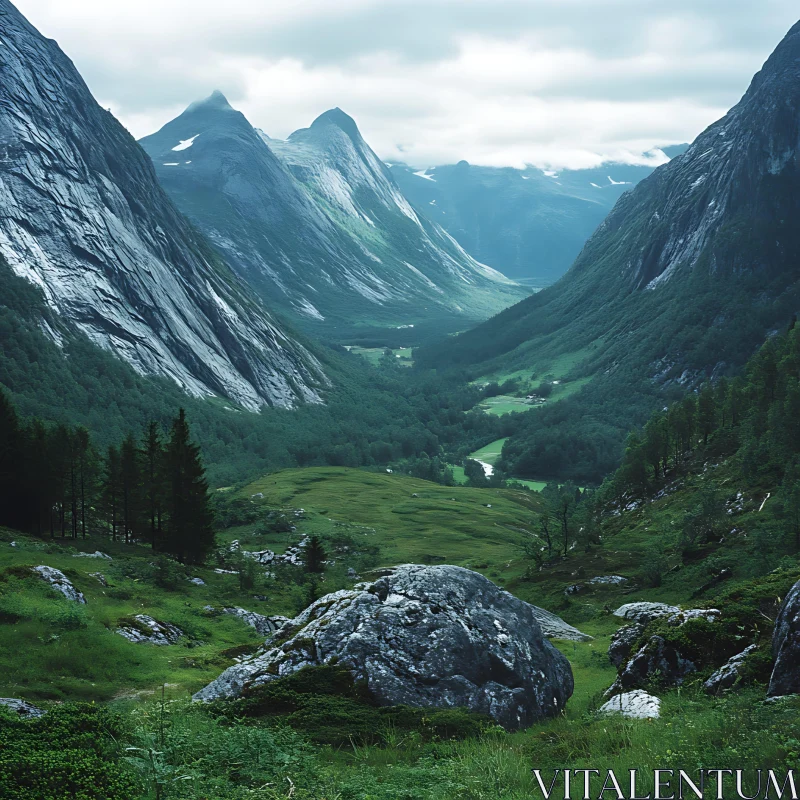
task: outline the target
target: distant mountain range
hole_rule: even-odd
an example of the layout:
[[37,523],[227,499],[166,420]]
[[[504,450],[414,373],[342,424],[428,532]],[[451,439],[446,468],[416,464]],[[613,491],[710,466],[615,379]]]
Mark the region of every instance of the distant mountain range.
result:
[[283,142],[256,130],[218,91],[140,142],[154,162],[159,179],[178,207],[223,252],[232,266],[267,303],[316,333],[343,338],[380,329],[433,325],[446,330],[461,329],[489,317],[525,296],[528,292],[470,256],[438,225],[417,212],[404,196],[386,166],[365,143],[353,119],[337,108],[320,115],[309,128],[297,131]]
[[41,36],[7,0],[0,0],[0,253],[16,275],[36,284],[57,316],[57,328],[42,320],[42,328],[58,344],[72,332],[84,333],[93,343],[120,356],[142,374],[169,376],[193,396],[223,395],[251,411],[266,405],[291,407],[300,402],[317,402],[328,381],[314,355],[276,322],[203,237],[192,229],[165,194],[147,155],[112,115],[98,106],[72,63],[53,42]]
[[[654,167],[611,163],[592,169],[552,171],[529,168],[524,170],[478,166],[462,161],[454,165],[418,169],[397,163],[387,165],[408,200],[426,216],[443,227],[476,259],[491,266],[517,281],[536,287],[549,285],[563,275],[579,254],[585,243],[621,196],[653,172]],[[686,150],[687,144],[661,148],[666,158],[673,158]]]
[[471,331],[418,354],[424,365],[469,368],[475,375],[518,372],[545,361],[569,364],[568,379],[590,381],[581,391],[544,414],[529,413],[524,433],[506,449],[507,460],[524,473],[535,472],[544,441],[564,441],[567,433],[577,441],[589,442],[587,430],[593,425],[592,446],[610,463],[615,458],[598,433],[601,422],[607,435],[616,426],[616,455],[624,432],[658,402],[660,388],[691,389],[706,379],[734,373],[769,335],[790,325],[800,308],[800,23],[794,26],[756,76],[741,101],[697,138],[690,148],[624,194],[584,248],[570,271],[555,285],[531,297]]

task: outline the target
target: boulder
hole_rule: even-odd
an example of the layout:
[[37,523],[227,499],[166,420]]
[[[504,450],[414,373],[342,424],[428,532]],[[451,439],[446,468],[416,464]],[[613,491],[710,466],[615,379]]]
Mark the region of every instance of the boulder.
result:
[[733,688],[737,683],[741,676],[741,669],[748,657],[757,650],[757,645],[749,645],[745,650],[729,659],[729,661],[713,673],[703,685],[704,691],[709,694],[716,695]]
[[716,609],[686,609],[669,614],[667,620],[668,624],[675,626],[680,626],[693,619],[702,619],[708,622],[717,622],[721,616],[720,610]]
[[0,698],[0,706],[3,706],[16,713],[22,718],[30,719],[31,718],[37,718],[45,715],[45,711],[23,700],[10,698]]
[[68,599],[83,604],[87,602],[84,596],[69,580],[60,570],[44,565],[40,565],[33,568],[33,571],[50,584],[52,588],[64,595]]
[[619,586],[627,583],[628,579],[622,576],[613,575],[611,576],[601,576],[595,577],[589,580],[589,583],[593,585],[604,585]]
[[94,578],[104,587],[108,587],[108,583],[107,580],[103,574],[99,572],[89,573],[89,576]]
[[133,643],[149,643],[161,646],[174,644],[179,640],[183,633],[178,627],[168,623],[158,621],[147,615],[140,614],[135,616],[131,622],[118,628],[116,632]]
[[659,718],[661,701],[656,697],[642,690],[635,690],[615,696],[600,708],[600,712],[606,714],[619,714],[625,717],[637,719]]
[[100,551],[96,551],[93,553],[88,553],[82,552],[74,554],[73,553],[73,557],[77,557],[92,558],[99,559],[112,560],[112,557]]
[[202,578],[198,577],[191,577],[186,580],[194,585],[201,586],[202,586],[206,585],[204,580]]
[[634,623],[620,628],[612,635],[612,637],[608,652],[609,658],[612,664],[618,668],[629,658],[635,644],[639,638],[643,635],[645,628],[644,623]]
[[608,696],[649,685],[657,677],[662,686],[676,686],[681,685],[685,677],[697,669],[696,665],[684,656],[661,636],[654,635],[630,658],[606,694]]
[[404,565],[360,588],[339,591],[319,599],[295,619],[290,621],[260,653],[230,668],[194,696],[196,700],[207,701],[240,695],[243,691],[307,667],[336,663],[349,669],[355,680],[363,681],[379,704],[447,708],[462,707],[490,716],[507,729],[518,729],[560,712],[573,692],[573,678],[569,662],[544,636],[534,608],[502,590],[481,575],[461,567]]
[[775,662],[768,690],[768,696],[775,697],[800,693],[800,581],[790,591],[784,600],[776,621],[773,637],[773,651]]
[[615,616],[620,617],[627,620],[646,623],[658,617],[668,614],[678,613],[681,610],[677,607],[657,602],[636,602],[623,605],[614,612]]
[[570,625],[556,615],[538,607],[531,605],[530,607],[534,616],[538,622],[542,630],[543,635],[549,639],[560,639],[574,641],[591,641],[593,637],[584,633]]
[[289,621],[287,617],[279,616],[274,616],[270,617],[240,608],[236,607],[227,607],[222,609],[223,613],[236,616],[263,636],[267,636],[279,630],[285,623]]

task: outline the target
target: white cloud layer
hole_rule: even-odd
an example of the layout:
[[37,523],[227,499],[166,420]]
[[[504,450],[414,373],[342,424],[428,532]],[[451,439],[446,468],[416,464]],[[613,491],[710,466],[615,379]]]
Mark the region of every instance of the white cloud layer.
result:
[[252,122],[272,136],[284,137],[335,105],[354,116],[367,140],[383,158],[423,167],[466,159],[475,164],[560,168],[593,166],[606,159],[639,162],[656,146],[689,141],[737,101],[765,59],[797,19],[797,0],[657,0],[289,0],[24,0],[17,0],[18,8],[47,36],[55,38],[76,64],[100,103],[110,108],[137,138],[154,131],[194,101],[219,88]]

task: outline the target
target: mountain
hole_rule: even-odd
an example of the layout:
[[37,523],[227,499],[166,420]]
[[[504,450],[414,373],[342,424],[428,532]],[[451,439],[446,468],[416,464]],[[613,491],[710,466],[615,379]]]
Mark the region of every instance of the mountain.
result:
[[586,475],[599,476],[598,464],[613,465],[624,431],[660,402],[660,390],[686,390],[707,379],[736,371],[767,336],[789,325],[800,304],[800,23],[794,26],[752,82],[744,97],[727,115],[704,131],[686,152],[669,162],[622,196],[564,278],[554,285],[466,334],[418,354],[424,365],[468,365],[475,374],[507,373],[550,364],[568,365],[564,377],[582,381],[583,389],[564,402],[566,408],[528,415],[519,438],[508,446],[509,461],[527,472],[539,470],[545,441],[563,440],[568,427],[570,440],[580,443],[590,425],[604,427],[608,446],[592,445],[606,454],[587,455]]
[[149,158],[111,114],[98,106],[75,68],[54,42],[43,38],[7,0],[0,0],[0,74],[0,252],[15,273],[38,286],[60,321],[59,328],[46,327],[56,342],[75,330],[130,363],[139,373],[172,377],[191,396],[223,395],[253,411],[266,404],[290,407],[302,401],[317,402],[327,381],[315,356],[281,329],[259,303],[253,301],[217,253],[190,227],[161,189]]
[[[461,161],[455,164],[421,170],[402,164],[390,164],[390,171],[407,198],[431,220],[441,225],[476,259],[493,267],[516,281],[536,287],[548,286],[564,274],[580,252],[582,247],[621,196],[653,171],[654,167],[611,163],[592,169],[552,171],[529,168],[524,170],[477,166]],[[684,152],[688,144],[662,148],[668,159]]]
[[140,142],[152,158],[160,180],[179,208],[222,250],[239,274],[270,304],[316,332],[342,333],[384,327],[409,329],[427,323],[458,328],[485,319],[528,294],[505,277],[468,256],[448,233],[416,212],[402,194],[389,171],[364,141],[353,119],[337,108],[323,114],[308,128],[296,132],[283,142],[256,130],[218,91]]

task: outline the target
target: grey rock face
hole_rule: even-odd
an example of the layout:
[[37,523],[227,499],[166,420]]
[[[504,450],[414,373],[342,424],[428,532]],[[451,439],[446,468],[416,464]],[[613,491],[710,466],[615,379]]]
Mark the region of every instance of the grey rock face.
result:
[[775,697],[800,693],[800,582],[797,582],[785,599],[777,618],[773,638],[773,653],[775,657],[775,663],[768,690],[768,696]]
[[[255,302],[208,243],[191,229],[160,187],[149,158],[111,114],[98,106],[73,65],[53,41],[43,38],[7,0],[0,0],[0,252],[16,274],[39,286],[49,306],[60,316],[66,330],[79,330],[95,344],[120,356],[140,373],[171,377],[192,396],[224,395],[253,411],[267,405],[291,407],[299,401],[320,402],[319,389],[328,383],[318,362],[306,349],[285,335],[260,304]],[[46,329],[60,343],[62,332]]]
[[263,636],[267,636],[279,630],[289,619],[282,616],[272,616],[270,617],[240,608],[236,607],[227,607],[223,609],[223,613],[236,616]]
[[654,635],[631,657],[606,694],[610,695],[647,685],[656,677],[663,686],[677,686],[682,684],[686,675],[696,671],[697,667],[693,662],[686,658],[673,646],[664,640],[662,636]]
[[756,645],[751,645],[742,652],[734,656],[725,664],[712,674],[709,678],[703,685],[704,691],[709,694],[716,695],[733,688],[738,682],[741,675],[741,668],[749,656],[758,649]]
[[72,556],[74,557],[95,558],[99,558],[108,560],[112,560],[112,557],[100,551],[96,551],[93,553],[77,553]]
[[45,565],[41,565],[33,568],[33,571],[50,584],[54,589],[62,594],[68,599],[83,604],[87,603],[85,597],[60,570]]
[[135,616],[136,625],[128,625],[120,626],[116,632],[133,643],[148,643],[161,646],[175,644],[181,637],[183,633],[178,627],[168,623],[158,621],[147,615],[141,614]]
[[622,576],[613,575],[611,576],[601,576],[595,577],[589,580],[589,583],[593,585],[606,585],[619,586],[627,583],[628,579]]
[[570,663],[544,637],[532,607],[501,590],[479,574],[458,567],[405,565],[359,590],[338,591],[319,600],[281,630],[273,644],[256,656],[226,670],[220,677],[195,695],[196,701],[238,696],[242,691],[309,666],[337,663],[348,668],[356,679],[364,681],[380,704],[405,704],[422,707],[463,707],[489,715],[509,730],[524,727],[538,719],[558,713],[574,690]]
[[612,637],[608,652],[609,658],[612,664],[618,668],[628,659],[636,642],[643,635],[645,628],[645,624],[641,623],[634,623],[634,624],[623,626],[614,633]]
[[600,713],[611,714],[619,714],[626,717],[636,719],[659,718],[661,703],[660,699],[642,690],[635,690],[615,696],[600,708]]
[[543,635],[549,639],[560,639],[574,641],[589,641],[594,638],[573,627],[556,615],[538,607],[531,605],[530,607],[534,616],[538,622],[542,630]]
[[614,611],[614,615],[627,620],[645,623],[655,618],[669,614],[676,614],[681,611],[678,607],[656,602],[636,602],[625,604]]
[[107,587],[108,585],[107,580],[103,574],[99,572],[89,573],[90,577],[94,577],[102,586]]
[[23,700],[11,698],[0,698],[0,706],[3,706],[16,713],[23,718],[37,718],[45,715],[45,711]]

